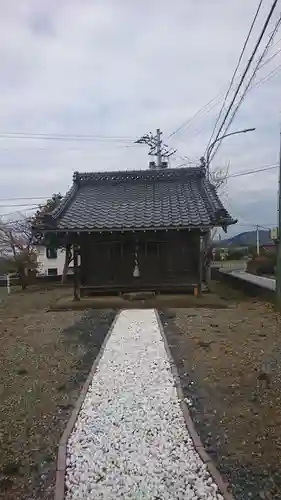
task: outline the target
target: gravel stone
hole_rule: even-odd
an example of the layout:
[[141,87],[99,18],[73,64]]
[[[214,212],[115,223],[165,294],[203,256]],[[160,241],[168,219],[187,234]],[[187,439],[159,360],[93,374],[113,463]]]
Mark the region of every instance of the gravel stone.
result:
[[127,310],[121,312],[117,320],[81,409],[73,431],[69,438],[67,449],[66,500],[99,499],[150,499],[223,500],[205,465],[197,453],[187,430],[177,395],[173,377],[154,310]]

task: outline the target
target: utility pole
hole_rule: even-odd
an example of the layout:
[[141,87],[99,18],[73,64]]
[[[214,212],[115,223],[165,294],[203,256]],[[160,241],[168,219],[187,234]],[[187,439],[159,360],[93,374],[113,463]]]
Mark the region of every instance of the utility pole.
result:
[[164,162],[163,159],[167,159],[176,153],[176,149],[170,149],[167,145],[162,143],[161,137],[162,133],[158,127],[155,137],[152,133],[146,134],[136,141],[134,143],[141,144],[147,144],[150,148],[148,155],[156,157],[156,162],[150,162],[150,168],[155,168],[159,169],[163,168],[167,168],[168,164],[165,160]]
[[256,251],[258,257],[260,254],[260,246],[259,231],[259,225],[257,225],[256,228]]
[[277,245],[276,278],[276,305],[279,311],[281,311],[281,237],[280,239],[281,233],[281,130],[280,133],[280,140],[279,163],[279,173],[278,196],[278,220]]
[[159,128],[158,128],[156,132],[156,141],[157,159],[157,168],[161,168],[162,161],[161,144],[162,146],[161,136],[161,132]]

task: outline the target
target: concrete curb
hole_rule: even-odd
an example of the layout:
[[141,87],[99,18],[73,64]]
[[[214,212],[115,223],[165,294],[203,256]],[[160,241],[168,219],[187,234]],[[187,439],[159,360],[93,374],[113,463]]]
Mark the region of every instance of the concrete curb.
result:
[[232,288],[242,292],[246,295],[261,301],[267,301],[273,303],[275,302],[275,291],[263,287],[259,284],[255,284],[255,283],[240,279],[238,276],[235,276],[230,273],[222,272],[219,270],[214,270],[213,275],[213,279],[224,283]]
[[123,299],[119,296],[108,296],[98,297],[94,296],[90,297],[83,297],[78,301],[74,301],[72,297],[65,296],[49,304],[48,312],[66,311],[73,310],[98,309],[113,309],[117,311],[131,309],[152,309],[186,307],[220,309],[225,309],[229,308],[229,303],[225,300],[220,298],[216,295],[207,293],[195,298],[192,294],[181,294],[159,295],[151,299],[135,300],[131,301]]
[[65,479],[66,465],[67,443],[74,426],[88,390],[98,366],[100,360],[119,316],[120,312],[118,312],[115,317],[109,330],[102,344],[99,352],[93,364],[90,372],[81,390],[79,397],[76,402],[72,413],[65,429],[59,443],[57,457],[56,478],[54,500],[64,500],[65,496]]
[[187,405],[184,400],[184,395],[182,389],[178,372],[167,341],[159,314],[157,310],[154,310],[155,312],[158,324],[164,343],[167,355],[171,365],[171,369],[175,382],[176,389],[188,431],[194,444],[195,449],[203,462],[205,463],[209,472],[224,498],[224,500],[236,500],[228,490],[228,483],[224,481],[215,464],[205,450],[202,442],[196,430]]

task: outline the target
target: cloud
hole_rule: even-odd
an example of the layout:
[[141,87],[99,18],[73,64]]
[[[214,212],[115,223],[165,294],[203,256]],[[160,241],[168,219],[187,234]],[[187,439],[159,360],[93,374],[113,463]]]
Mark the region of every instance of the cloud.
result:
[[[146,146],[133,146],[134,139],[161,126],[167,144],[179,150],[171,165],[180,165],[185,154],[195,162],[203,154],[211,134],[221,101],[217,100],[213,109],[199,115],[168,140],[168,135],[227,87],[256,8],[256,0],[230,2],[197,0],[176,0],[173,4],[159,0],[136,2],[129,0],[79,0],[66,0],[43,2],[13,0],[0,6],[0,60],[1,68],[0,91],[0,132],[31,132],[55,134],[80,134],[121,137],[121,140],[70,141],[30,140],[0,138],[0,162],[1,174],[0,197],[46,196],[56,191],[65,192],[71,182],[73,171],[146,168],[148,161]],[[278,107],[280,80],[279,74],[274,78],[250,91],[232,125],[232,130],[256,126],[256,132],[225,139],[213,162],[213,168],[229,161],[231,174],[278,162],[280,109]],[[276,218],[276,171],[267,171],[259,174],[229,179],[225,200],[227,207],[246,223],[274,223]],[[265,0],[251,44],[252,48],[271,4],[271,0]],[[279,54],[258,73],[256,82],[267,75],[281,63]],[[271,55],[281,47],[280,43],[271,48]],[[277,13],[270,26],[268,32],[272,29]]]

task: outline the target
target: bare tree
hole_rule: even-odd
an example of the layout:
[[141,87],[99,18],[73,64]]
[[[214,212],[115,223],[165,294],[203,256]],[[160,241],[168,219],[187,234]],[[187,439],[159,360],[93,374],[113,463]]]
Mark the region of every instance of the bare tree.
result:
[[66,244],[65,249],[65,259],[63,269],[61,282],[64,283],[65,283],[66,280],[69,267],[69,266],[73,260],[74,257],[73,254],[72,248],[70,244]]
[[[54,193],[51,198],[47,200],[45,204],[39,206],[33,219],[33,227],[40,223],[42,221],[42,217],[47,214],[50,213],[58,206],[62,199],[62,195],[59,193]],[[70,244],[66,242],[57,241],[56,245],[55,245],[57,249],[65,249],[65,257],[62,275],[62,284],[66,281],[67,274],[68,272],[69,266],[73,259],[73,252]],[[46,243],[43,236],[41,236],[37,243],[38,244],[46,245]]]
[[[221,167],[219,167],[215,168],[211,173],[210,171],[210,180],[211,182],[215,187],[218,192],[221,193],[223,192],[226,186],[228,177],[230,164],[228,163]],[[218,231],[218,228],[214,228],[211,232],[211,241],[213,241]]]
[[29,282],[29,279],[31,272],[36,270],[38,265],[36,249],[34,245],[32,233],[32,225],[31,218],[27,218],[21,215],[21,218],[17,220],[13,220],[6,222],[0,222],[0,255],[7,260],[14,271],[18,273],[19,278],[22,289],[26,289]]
[[39,205],[37,210],[35,214],[32,219],[33,226],[37,225],[36,224],[41,222],[42,218],[45,214],[51,213],[59,204],[62,199],[62,197],[61,193],[55,193],[43,204]]
[[210,179],[211,183],[215,186],[218,192],[221,192],[225,186],[226,186],[229,172],[229,163],[228,163],[224,165],[225,166],[215,168],[214,170],[210,172]]

